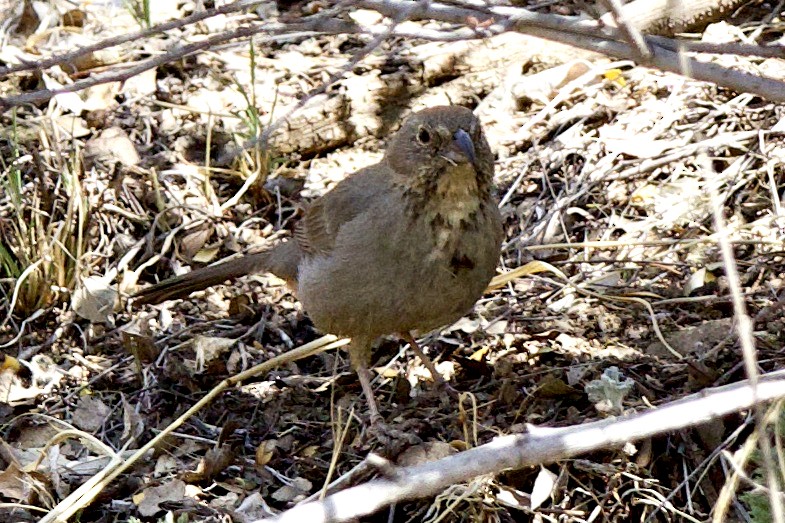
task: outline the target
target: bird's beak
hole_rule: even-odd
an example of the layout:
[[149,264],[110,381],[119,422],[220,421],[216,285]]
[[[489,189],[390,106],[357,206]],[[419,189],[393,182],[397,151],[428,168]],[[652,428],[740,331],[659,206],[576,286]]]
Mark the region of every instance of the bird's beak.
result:
[[462,129],[459,129],[454,133],[452,142],[443,156],[448,160],[454,164],[470,163],[476,166],[476,158],[474,145],[472,140],[468,133]]

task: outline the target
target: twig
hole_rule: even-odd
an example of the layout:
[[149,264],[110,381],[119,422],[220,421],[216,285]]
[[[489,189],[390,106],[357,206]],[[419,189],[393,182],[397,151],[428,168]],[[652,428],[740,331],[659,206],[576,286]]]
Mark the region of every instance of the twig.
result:
[[272,34],[263,41],[274,41],[290,31],[313,31],[317,33],[324,32],[332,33],[350,31],[352,25],[341,21],[322,18],[314,18],[306,24],[294,24],[290,25],[274,24],[259,26],[242,27],[225,33],[221,33],[197,42],[180,46],[170,50],[165,53],[143,61],[131,67],[124,68],[118,72],[114,70],[87,78],[57,89],[44,89],[14,96],[0,97],[0,112],[11,107],[31,103],[42,103],[57,95],[80,91],[96,85],[119,81],[124,81],[143,72],[231,40],[250,37],[263,32]]
[[618,0],[603,0],[604,4],[609,7],[617,26],[621,28],[627,39],[635,48],[640,60],[644,62],[651,58],[651,51],[641,33],[637,28],[627,22],[622,6]]
[[755,395],[748,381],[707,390],[646,412],[579,425],[554,429],[534,428],[527,434],[505,436],[497,438],[486,444],[440,460],[398,470],[394,477],[375,480],[335,494],[321,501],[303,504],[287,511],[271,521],[279,523],[300,522],[319,523],[349,521],[375,512],[388,505],[405,500],[432,496],[448,486],[468,480],[476,476],[553,462],[597,450],[619,446],[629,442],[690,427],[785,396],[785,370],[761,376]]
[[[539,14],[515,7],[491,7],[486,10],[459,7],[433,2],[426,7],[414,11],[413,17],[463,24],[470,18],[483,22],[493,22],[487,29],[491,31],[514,31],[625,59],[636,60],[640,58],[635,47],[623,41],[623,33],[618,29],[607,27],[601,28],[599,22],[579,21],[572,17]],[[658,45],[647,37],[646,42],[652,51],[650,59],[639,63],[701,81],[707,81],[736,91],[753,93],[771,101],[785,102],[785,83],[774,79],[761,77],[715,64],[702,62]],[[388,16],[393,16],[412,3],[407,0],[358,0],[357,6],[377,11]]]
[[147,29],[108,38],[87,46],[78,48],[70,52],[31,62],[24,63],[6,67],[0,67],[0,78],[10,74],[30,70],[42,70],[58,65],[64,65],[82,56],[101,50],[117,46],[124,43],[139,40],[161,33],[200,21],[214,16],[227,14],[260,4],[262,0],[239,0],[233,3],[217,8],[195,13],[187,17],[159,24]]
[[676,51],[698,53],[746,56],[754,56],[766,58],[782,58],[785,54],[785,46],[777,45],[762,45],[734,42],[713,43],[713,42],[690,41],[681,39],[677,40],[660,36],[647,36],[647,38],[660,47],[676,52]]
[[[742,297],[741,285],[735,258],[728,238],[728,232],[723,219],[723,202],[712,185],[711,192],[714,213],[715,227],[733,305],[736,324],[744,361],[745,370],[749,380],[754,398],[758,393],[760,375],[753,335],[753,324],[747,312],[746,305]],[[761,433],[759,441],[769,488],[769,502],[774,521],[781,523],[785,522],[785,508],[780,494],[781,490],[772,452],[771,443],[766,433],[766,425],[763,413],[757,404],[754,413],[757,430]],[[708,159],[704,158],[704,163],[708,165]]]

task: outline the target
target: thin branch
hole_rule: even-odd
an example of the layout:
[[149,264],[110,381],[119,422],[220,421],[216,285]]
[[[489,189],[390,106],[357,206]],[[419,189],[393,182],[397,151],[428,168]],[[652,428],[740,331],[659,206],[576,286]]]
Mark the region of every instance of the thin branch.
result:
[[392,503],[435,495],[448,486],[467,481],[476,476],[549,463],[597,450],[621,446],[629,442],[683,429],[747,409],[755,405],[785,396],[785,370],[761,376],[755,393],[748,381],[706,390],[652,410],[627,416],[556,429],[534,428],[526,434],[499,437],[484,445],[440,460],[398,470],[394,477],[375,480],[335,494],[321,501],[307,503],[288,510],[272,521],[279,523],[301,522],[318,523],[349,521],[375,512]]
[[[514,7],[492,7],[482,10],[451,6],[434,2],[415,11],[411,16],[465,25],[470,18],[481,22],[493,22],[487,29],[494,31],[514,31],[624,59],[639,60],[639,54],[634,46],[623,41],[624,35],[619,29],[600,26],[597,22],[577,20],[571,17],[538,14]],[[701,81],[705,81],[740,92],[748,92],[776,102],[785,102],[785,83],[710,63],[702,62],[658,45],[656,40],[645,38],[652,52],[649,61],[638,63]],[[411,3],[406,0],[358,0],[357,6],[375,10],[387,16],[392,16]]]
[[156,25],[150,28],[105,39],[88,46],[78,48],[70,52],[31,62],[27,62],[7,67],[0,67],[0,77],[4,77],[10,74],[30,70],[37,70],[46,69],[58,65],[62,65],[73,62],[77,58],[101,50],[117,46],[131,41],[135,41],[201,21],[208,18],[220,15],[224,15],[260,4],[262,0],[239,0],[234,3],[196,13],[181,19],[174,20]]
[[[514,31],[617,57],[635,60],[642,65],[647,65],[702,81],[706,81],[741,92],[749,92],[773,101],[785,101],[785,83],[716,65],[701,62],[683,55],[684,51],[783,57],[785,48],[781,47],[729,43],[721,46],[649,36],[643,38],[643,44],[653,52],[641,58],[640,47],[627,43],[623,30],[597,22],[556,15],[535,13],[519,8],[502,6],[488,7],[480,3],[466,8],[432,2],[412,2],[408,0],[359,0],[352,6],[375,10],[393,19],[429,19],[458,24],[464,27],[451,32],[428,29],[399,31],[392,23],[392,28],[362,27],[339,19],[334,13],[348,4],[339,3],[330,11],[325,11],[296,23],[273,23],[246,27],[230,32],[219,34],[198,43],[186,45],[132,67],[83,80],[57,90],[43,90],[0,99],[0,110],[27,103],[41,103],[58,94],[74,92],[99,84],[123,80],[157,66],[232,40],[262,33],[274,35],[308,32],[330,34],[371,34],[375,39],[383,35],[416,37],[432,40],[454,40],[486,37],[509,31]],[[43,69],[57,65],[64,65],[81,55],[179,27],[213,16],[230,12],[254,5],[254,1],[244,0],[233,4],[156,26],[150,29],[108,39],[66,54],[31,63],[0,69],[0,76],[29,69]],[[366,53],[360,52],[357,57],[364,57]],[[488,27],[482,26],[486,22],[492,22]]]
[[637,51],[640,61],[645,61],[649,60],[651,56],[651,52],[644,39],[641,33],[638,29],[627,22],[622,6],[618,0],[604,0],[604,3],[609,7],[617,26],[621,28],[626,37],[627,41],[633,45]]
[[680,39],[676,40],[669,38],[658,36],[647,36],[646,38],[650,40],[655,44],[660,47],[673,51],[727,55],[749,56],[753,56],[765,58],[785,58],[785,46],[777,45],[760,45],[737,42],[732,42],[716,43],[710,42],[692,41]]
[[332,33],[355,32],[351,24],[325,17],[319,17],[302,24],[274,24],[259,26],[242,27],[232,31],[218,34],[201,41],[177,47],[161,55],[145,60],[131,67],[124,68],[119,72],[115,70],[80,80],[58,89],[45,89],[19,95],[0,98],[0,112],[10,107],[31,103],[40,103],[45,102],[56,95],[80,91],[93,86],[118,81],[124,81],[143,72],[184,57],[213,47],[231,40],[250,37],[266,31],[273,36],[266,37],[265,41],[273,41],[282,37],[288,38],[290,32]]

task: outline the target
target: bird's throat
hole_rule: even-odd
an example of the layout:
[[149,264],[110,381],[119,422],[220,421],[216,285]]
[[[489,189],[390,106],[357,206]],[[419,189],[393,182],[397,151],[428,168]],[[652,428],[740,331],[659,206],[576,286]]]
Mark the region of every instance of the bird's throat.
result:
[[472,165],[468,164],[463,164],[450,167],[436,182],[436,196],[427,203],[430,208],[426,210],[437,222],[441,222],[449,229],[460,229],[462,222],[468,222],[475,216],[481,201],[477,179],[477,175]]

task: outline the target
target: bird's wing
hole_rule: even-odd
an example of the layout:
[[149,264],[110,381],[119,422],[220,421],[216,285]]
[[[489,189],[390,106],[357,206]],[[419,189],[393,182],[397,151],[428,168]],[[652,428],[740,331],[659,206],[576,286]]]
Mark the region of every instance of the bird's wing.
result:
[[361,170],[339,183],[329,192],[311,203],[306,210],[303,218],[297,225],[294,232],[294,238],[304,252],[314,254],[327,254],[332,251],[337,236],[342,226],[368,210],[373,209],[379,197],[390,191],[391,178],[389,168],[382,162]]

